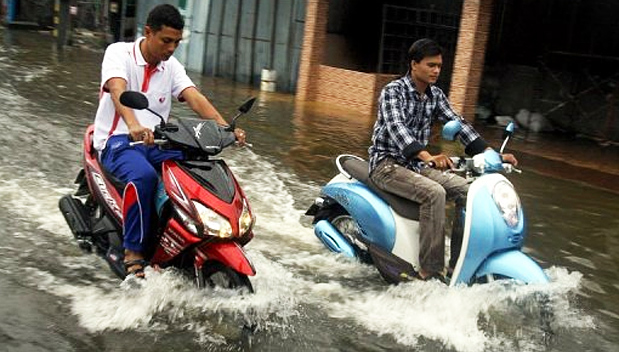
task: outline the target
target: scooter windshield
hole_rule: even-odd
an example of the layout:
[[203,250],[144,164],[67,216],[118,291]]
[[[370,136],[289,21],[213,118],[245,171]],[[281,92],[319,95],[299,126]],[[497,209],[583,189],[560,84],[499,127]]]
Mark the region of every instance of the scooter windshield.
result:
[[179,127],[177,131],[164,132],[165,136],[174,145],[178,145],[188,149],[198,149],[209,155],[215,155],[221,152],[223,148],[233,143],[235,138],[233,133],[226,131],[213,120],[208,120],[189,118],[179,119]]

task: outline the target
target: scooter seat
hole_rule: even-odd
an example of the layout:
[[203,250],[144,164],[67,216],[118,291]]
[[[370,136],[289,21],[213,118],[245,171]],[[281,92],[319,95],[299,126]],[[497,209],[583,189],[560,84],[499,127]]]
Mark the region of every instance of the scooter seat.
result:
[[369,176],[369,165],[367,161],[352,157],[350,158],[344,158],[341,162],[341,166],[354,178],[367,186],[382,199],[389,204],[394,211],[405,218],[419,221],[419,203],[407,199],[380,189],[373,183]]

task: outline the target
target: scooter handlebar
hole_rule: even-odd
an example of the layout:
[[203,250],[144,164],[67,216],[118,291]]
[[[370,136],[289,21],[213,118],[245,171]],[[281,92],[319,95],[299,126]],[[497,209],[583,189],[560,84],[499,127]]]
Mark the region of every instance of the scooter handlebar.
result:
[[[155,145],[163,145],[167,143],[167,140],[161,139],[155,139],[154,142]],[[130,142],[129,145],[132,146],[144,144],[144,142],[142,141],[136,141],[134,142]]]

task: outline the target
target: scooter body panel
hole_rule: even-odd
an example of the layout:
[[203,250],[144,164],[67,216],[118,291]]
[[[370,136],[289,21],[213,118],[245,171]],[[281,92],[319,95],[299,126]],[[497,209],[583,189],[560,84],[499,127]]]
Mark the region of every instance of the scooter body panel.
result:
[[510,250],[508,251],[494,254],[487,259],[477,271],[475,275],[478,277],[482,277],[486,275],[497,274],[515,279],[528,284],[535,283],[548,283],[549,279],[540,266],[527,255],[518,250]]
[[120,225],[123,217],[122,208],[122,196],[109,180],[107,180],[98,159],[96,150],[92,146],[92,140],[94,132],[94,125],[90,125],[87,130],[84,136],[84,147],[83,164],[85,175],[91,195],[95,198],[98,203],[105,208],[106,213],[111,214],[112,218]]
[[[389,253],[410,264],[417,271],[419,267],[419,222],[405,218],[397,213],[383,200],[362,183],[358,181],[339,174],[330,181],[322,190],[322,195],[331,198],[343,207],[357,222],[362,231],[360,241],[371,244],[379,248],[384,252]],[[349,241],[328,222],[319,221],[315,226],[315,233],[329,249],[335,252],[344,254],[350,257],[359,255]]]
[[347,239],[327,220],[319,220],[314,226],[314,233],[323,243],[328,249],[336,253],[340,253],[348,257],[355,258],[358,254],[358,253]]
[[172,218],[168,222],[166,227],[158,240],[158,244],[151,260],[152,263],[161,265],[170,261],[190,246],[198,243],[203,240],[193,235],[182,226],[176,219]]
[[231,268],[240,273],[249,276],[254,276],[256,272],[254,267],[250,260],[246,256],[244,251],[241,246],[234,242],[214,242],[212,243],[205,243],[199,246],[195,250],[195,265],[199,270],[208,260],[214,260],[220,262],[226,266]]
[[475,275],[482,263],[494,253],[505,251],[511,249],[519,249],[522,245],[525,220],[521,209],[518,209],[518,222],[514,227],[509,227],[503,218],[492,195],[492,189],[500,182],[504,182],[511,186],[508,180],[501,174],[488,174],[478,178],[469,188],[465,216],[465,224],[461,251],[450,284],[469,283]]
[[323,195],[332,199],[342,206],[357,222],[362,232],[363,240],[376,245],[389,252],[393,249],[395,242],[394,234],[396,225],[390,207],[380,198],[376,195],[365,185],[357,181],[350,182],[342,175],[340,179],[330,183],[325,186],[322,191]]

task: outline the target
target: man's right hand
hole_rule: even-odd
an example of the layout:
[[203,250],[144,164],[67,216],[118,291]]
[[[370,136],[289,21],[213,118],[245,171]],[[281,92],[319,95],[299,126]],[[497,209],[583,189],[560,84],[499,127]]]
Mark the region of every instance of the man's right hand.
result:
[[154,144],[154,135],[152,131],[148,128],[144,127],[139,124],[136,124],[129,127],[129,131],[132,141],[142,141],[146,145],[150,145]]
[[435,155],[431,157],[431,159],[426,163],[433,163],[437,169],[445,170],[448,169],[452,169],[454,166],[452,160],[447,156],[443,154],[438,154],[440,155]]
[[421,160],[428,165],[433,165],[435,168],[443,170],[448,169],[452,169],[454,166],[452,161],[449,157],[444,154],[432,155],[428,152],[424,150],[419,153],[417,157]]

